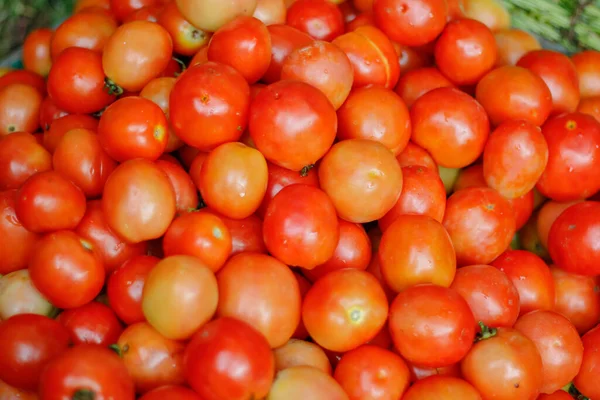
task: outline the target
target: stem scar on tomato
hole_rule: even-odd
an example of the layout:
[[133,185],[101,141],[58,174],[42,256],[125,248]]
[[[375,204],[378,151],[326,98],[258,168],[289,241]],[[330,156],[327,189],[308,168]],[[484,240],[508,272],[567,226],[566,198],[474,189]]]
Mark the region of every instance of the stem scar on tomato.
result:
[[93,400],[96,398],[95,394],[92,390],[86,389],[78,389],[73,395],[72,400]]
[[306,177],[311,169],[315,167],[314,163],[306,166],[301,169],[300,174],[302,177]]

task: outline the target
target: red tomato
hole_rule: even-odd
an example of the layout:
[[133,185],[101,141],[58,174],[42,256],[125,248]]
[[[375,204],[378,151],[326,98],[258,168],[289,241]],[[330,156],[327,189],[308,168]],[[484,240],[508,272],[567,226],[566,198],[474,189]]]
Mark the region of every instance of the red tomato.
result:
[[102,206],[108,227],[128,243],[138,243],[161,237],[166,231],[172,221],[176,211],[175,196],[173,188],[168,178],[157,165],[147,160],[138,159],[127,161],[117,167],[109,177],[105,185],[102,201]]
[[319,166],[319,178],[322,189],[329,195],[340,217],[350,222],[363,223],[374,221],[384,216],[396,204],[402,191],[403,181],[401,168],[393,153],[381,143],[363,139],[349,139],[336,143],[322,160]]
[[498,56],[495,65],[499,67],[507,65],[515,66],[522,56],[523,56],[529,52],[536,50],[540,50],[541,46],[539,42],[534,36],[527,32],[519,29],[512,28],[510,29],[505,29],[494,32],[494,36],[498,51]]
[[43,172],[52,169],[52,156],[36,140],[34,136],[28,133],[22,132],[16,132],[0,140],[0,190],[17,189],[29,178],[39,172]]
[[295,366],[310,366],[319,369],[330,375],[332,368],[326,353],[321,347],[314,343],[302,340],[290,339],[286,344],[273,350],[275,358],[275,367],[277,372]]
[[482,400],[480,393],[474,387],[464,380],[456,377],[444,376],[437,375],[428,377],[418,381],[409,388],[402,400],[437,400],[441,398],[449,400]]
[[493,68],[497,58],[497,49],[494,37],[490,29],[480,22],[472,19],[459,19],[448,23],[436,42],[435,49],[435,58],[436,64],[441,72],[454,83],[458,85],[471,85],[476,83],[488,72]]
[[438,167],[436,163],[428,152],[420,146],[415,144],[411,140],[409,142],[403,151],[396,157],[399,163],[402,168],[415,165],[429,168],[434,171],[437,171]]
[[287,9],[286,24],[290,26],[298,29],[306,33],[317,40],[331,41],[340,35],[344,32],[344,22],[342,13],[336,5],[326,0],[297,0]]
[[426,378],[433,376],[439,376],[461,378],[460,368],[460,364],[453,364],[449,366],[443,367],[422,367],[407,363],[408,366],[411,373],[411,382],[415,383]]
[[600,123],[600,95],[595,97],[585,98],[581,100],[577,108],[577,112],[589,115],[595,118]]
[[147,393],[138,399],[141,400],[162,400],[166,399],[173,400],[202,400],[195,392],[182,386],[166,385],[167,386],[162,386]]
[[565,112],[575,112],[580,99],[580,93],[578,75],[574,64],[567,56],[558,52],[549,50],[534,50],[529,52],[520,59],[516,65],[530,70],[542,78],[550,90],[553,102],[552,114],[559,114]]
[[196,186],[186,171],[177,163],[170,161],[159,159],[155,163],[168,177],[173,187],[175,193],[176,209],[179,212],[187,212],[196,208],[198,204],[198,195]]
[[271,37],[265,25],[260,20],[248,16],[240,15],[217,30],[212,37],[208,46],[208,60],[225,64],[235,68],[250,83],[255,83],[264,75],[269,66],[271,58]]
[[484,108],[487,113],[492,124],[496,126],[509,119],[524,120],[540,127],[546,120],[552,109],[552,95],[544,81],[538,76],[525,68],[512,66],[504,66],[492,70],[479,81],[476,88],[476,98]]
[[14,83],[0,88],[0,139],[7,135],[17,132],[23,132],[34,133],[39,127],[39,111],[43,98],[36,88],[26,84],[18,83]]
[[581,366],[584,349],[577,330],[567,318],[557,312],[537,310],[523,316],[516,322],[514,328],[529,338],[536,346],[542,361],[543,382],[540,391],[547,394],[555,392],[570,383],[577,374]]
[[555,301],[555,285],[552,276],[548,267],[542,259],[536,255],[530,252],[522,250],[508,250],[501,255],[490,264],[503,272],[510,278],[519,295],[520,315],[523,315],[535,310],[553,310]]
[[25,70],[32,72],[41,76],[47,76],[50,70],[52,64],[52,60],[50,54],[50,45],[53,32],[51,29],[43,28],[39,28],[30,32],[25,39],[23,46],[23,64]]
[[164,0],[109,0],[110,8],[111,11],[119,21],[125,20],[131,13],[144,7],[152,6],[161,4]]
[[276,348],[286,343],[293,335],[300,321],[301,304],[302,300],[297,280],[292,272],[287,266],[276,259],[267,255],[251,253],[242,253],[231,258],[219,272],[217,278],[219,289],[219,302],[217,310],[217,316],[235,318],[247,323],[264,335],[272,349]]
[[173,52],[185,56],[193,56],[201,47],[206,45],[210,39],[211,35],[193,26],[190,22],[186,20],[178,9],[175,2],[168,2],[159,14],[157,22],[170,33],[173,43]]
[[[70,343],[70,336],[69,331],[56,321],[44,316],[29,314],[21,314],[12,317],[0,323],[0,379],[7,384],[20,389],[35,391],[38,387],[42,371],[50,361],[67,350]],[[7,400],[16,399],[12,397],[6,397]]]
[[0,90],[11,84],[16,83],[24,84],[30,86],[34,87],[44,97],[46,93],[46,83],[43,76],[33,72],[25,70],[14,70],[9,72],[8,72],[0,77]]
[[534,343],[524,335],[513,329],[499,328],[495,334],[491,333],[485,335],[483,339],[474,344],[472,348],[461,363],[463,377],[479,391],[484,399],[492,398],[500,400],[535,399],[539,393],[543,381],[542,362],[541,358]]
[[573,382],[582,394],[590,398],[598,397],[600,394],[600,383],[597,378],[598,374],[598,366],[600,365],[600,361],[598,358],[600,354],[600,327],[597,326],[582,337],[583,349],[583,354],[581,367]]
[[105,305],[95,301],[93,301],[82,306],[63,311],[56,319],[68,329],[75,345],[87,343],[108,346],[115,343],[123,331],[123,327],[112,309]]
[[337,352],[346,352],[368,342],[375,337],[384,325],[388,314],[388,303],[385,293],[376,278],[367,272],[354,269],[344,269],[331,272],[315,282],[306,295],[302,307],[302,319],[307,330],[314,341],[325,349]]
[[421,366],[437,367],[450,365],[458,362],[465,356],[471,347],[475,336],[475,319],[466,301],[454,290],[430,284],[424,284],[411,287],[403,291],[395,298],[390,307],[389,327],[395,347],[405,360]]
[[127,16],[122,22],[126,23],[138,20],[143,20],[155,23],[158,23],[159,18],[165,9],[167,7],[160,0],[159,3],[142,7],[131,12]]
[[[298,283],[302,299],[304,299],[308,291],[312,285],[310,281],[298,272],[294,272],[294,275]],[[293,335],[293,338],[301,339],[305,339],[309,336],[304,324],[301,320]]]
[[600,95],[600,73],[598,68],[600,64],[600,52],[592,50],[587,50],[573,55],[572,60],[578,73],[581,98],[586,98]]
[[222,317],[208,323],[201,328],[194,336],[186,348],[184,356],[184,370],[188,384],[205,400],[217,400],[251,398],[264,398],[270,389],[274,374],[274,357],[266,340],[261,334],[246,323],[232,318]]
[[561,213],[573,205],[582,201],[583,200],[578,200],[567,202],[559,202],[550,200],[543,204],[539,211],[536,223],[536,228],[541,245],[546,249],[548,248],[548,241],[549,233],[553,224]]
[[[339,224],[334,206],[326,193],[315,187],[302,184],[295,184],[284,188],[274,197],[267,209],[263,224],[263,233],[266,246],[270,253],[281,261],[288,265],[312,269],[330,259],[334,254],[339,238]],[[310,231],[310,235],[305,234]]]
[[443,87],[454,87],[453,83],[448,80],[437,68],[431,67],[426,68],[418,68],[405,73],[401,76],[395,89],[396,93],[401,96],[405,103],[410,109],[417,99],[431,90]]
[[241,136],[246,127],[248,115],[250,93],[248,84],[242,75],[230,66],[212,62],[207,62],[190,67],[174,85],[170,95],[170,119],[176,134],[187,144],[205,151],[210,150],[221,144],[238,140]]
[[268,160],[282,167],[297,171],[312,165],[322,157],[329,150],[335,138],[337,127],[337,117],[334,108],[325,95],[321,91],[306,83],[295,81],[280,81],[268,86],[258,93],[252,104],[250,111],[249,129],[251,137],[257,148]]
[[445,87],[434,89],[423,95],[416,101],[410,111],[413,128],[411,139],[430,153],[436,162],[443,167],[452,168],[462,168],[474,162],[482,153],[489,134],[489,121],[484,109],[480,104],[471,97],[458,89]]
[[73,129],[86,129],[95,132],[98,125],[98,120],[89,115],[79,114],[70,114],[58,118],[51,122],[49,129],[45,130],[43,136],[43,146],[51,153],[53,153],[64,135],[69,131]]
[[271,58],[270,65],[261,80],[269,84],[276,82],[281,79],[281,69],[284,61],[293,50],[306,46],[312,43],[313,39],[307,34],[300,30],[287,25],[279,24],[267,26],[271,39]]
[[120,319],[129,325],[138,322],[143,322],[145,319],[142,308],[142,295],[145,282],[149,273],[160,260],[156,257],[143,255],[138,255],[130,258],[119,267],[112,272],[108,279],[107,286],[107,295],[111,307]]
[[50,96],[46,96],[42,102],[40,106],[39,118],[40,122],[40,126],[44,132],[51,128],[50,127],[51,123],[55,120],[69,114],[67,112],[59,108],[54,102]]
[[231,236],[232,246],[230,256],[245,252],[262,253],[266,254],[267,250],[263,238],[263,230],[262,228],[263,222],[256,214],[243,219],[234,219],[226,217],[208,208],[204,208],[201,212],[209,212],[219,217],[228,229]]
[[362,87],[371,84],[376,84],[391,89],[396,85],[400,74],[400,66],[398,62],[398,56],[391,41],[386,36],[382,31],[372,26],[362,26],[335,39],[332,43],[338,46],[346,53],[354,70],[354,76],[353,87]]
[[294,366],[278,372],[270,391],[267,399],[272,400],[280,399],[293,400],[301,400],[305,399],[320,400],[349,400],[348,396],[336,380],[328,374],[319,369],[309,366]]
[[488,264],[505,251],[509,246],[515,232],[515,217],[510,203],[493,189],[487,188],[474,187],[461,190],[452,195],[448,200],[443,223],[451,238],[456,252],[458,266],[477,264]]
[[19,389],[9,385],[6,383],[0,380],[0,398],[5,399],[33,400],[40,400],[36,392],[27,391]]
[[588,115],[577,113],[565,113],[549,120],[543,127],[542,131],[548,144],[549,152],[548,164],[536,186],[542,195],[557,201],[568,201],[586,198],[600,190],[600,123]]
[[86,209],[86,203],[85,196],[81,190],[70,181],[55,171],[44,171],[36,174],[27,179],[19,190],[15,210],[18,218],[24,227],[30,231],[38,233],[44,233],[64,229],[72,229],[76,227],[83,217]]
[[99,399],[107,399],[111,398],[123,400],[135,400],[134,386],[125,366],[114,352],[98,345],[84,344],[69,349],[51,361],[43,371],[40,381],[40,395],[42,399],[54,400],[85,397]]
[[375,0],[373,3],[373,10],[376,23],[386,34],[390,39],[403,45],[412,46],[420,46],[428,43],[434,40],[443,30],[448,17],[448,8],[445,0]]
[[[346,32],[351,32],[355,30],[359,27],[367,25],[375,26],[375,21],[374,16],[372,11],[366,11],[357,15],[354,19],[350,21],[346,21]],[[349,2],[345,2],[341,4],[352,4]],[[340,8],[341,10],[341,5]]]
[[397,355],[390,351],[371,345],[364,345],[344,354],[336,367],[334,377],[347,393],[351,399],[362,400],[381,399],[383,394],[390,399],[400,399],[410,384],[410,374],[406,363]]
[[574,398],[566,391],[561,389],[551,394],[541,394],[538,396],[536,400],[571,400]]

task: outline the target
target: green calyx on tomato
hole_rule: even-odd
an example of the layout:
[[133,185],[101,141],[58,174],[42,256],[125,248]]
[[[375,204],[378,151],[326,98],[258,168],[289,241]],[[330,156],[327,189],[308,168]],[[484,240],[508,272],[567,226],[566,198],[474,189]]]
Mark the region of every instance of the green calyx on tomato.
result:
[[110,78],[106,77],[105,80],[105,88],[110,95],[114,95],[119,96],[123,94],[123,89],[110,79]]
[[309,171],[316,165],[312,164],[311,164],[306,166],[301,169],[300,174],[303,178],[304,177],[308,176]]
[[480,328],[480,332],[478,333],[477,334],[475,338],[475,342],[477,342],[488,339],[494,337],[497,333],[497,329],[486,326],[482,321],[479,321],[478,324]]
[[95,394],[92,390],[86,389],[78,389],[74,394],[72,398],[72,400],[93,400],[96,398]]

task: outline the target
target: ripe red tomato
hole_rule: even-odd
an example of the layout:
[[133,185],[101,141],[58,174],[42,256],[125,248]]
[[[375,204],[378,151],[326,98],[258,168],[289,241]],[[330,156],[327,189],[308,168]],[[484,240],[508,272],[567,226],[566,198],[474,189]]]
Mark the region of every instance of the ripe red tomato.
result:
[[202,400],[195,392],[183,386],[167,385],[166,386],[162,386],[147,393],[140,397],[139,400],[162,400],[166,399],[173,400]]
[[418,68],[402,74],[395,89],[396,93],[401,96],[405,103],[410,109],[417,99],[431,90],[443,87],[454,87],[453,83],[440,72],[437,68],[431,67],[425,68]]
[[57,400],[67,398],[79,398],[83,396],[89,398],[106,399],[110,398],[128,400],[136,399],[133,382],[121,360],[114,352],[102,346],[88,344],[84,344],[70,348],[51,361],[44,370],[40,379],[40,387],[39,392],[42,399]]
[[97,130],[98,120],[89,115],[81,114],[69,114],[58,118],[51,122],[49,129],[45,130],[43,136],[43,146],[51,153],[53,153],[64,135],[69,131],[73,129],[86,129],[94,132]]
[[111,13],[120,21],[124,21],[130,14],[137,10],[147,7],[158,5],[164,2],[161,0],[108,0],[109,5]]
[[470,384],[464,380],[457,377],[434,375],[418,381],[409,388],[401,400],[437,400],[442,398],[449,400],[482,400],[481,394]]
[[36,392],[33,392],[19,389],[15,387],[9,385],[1,380],[0,381],[0,398],[7,399],[32,400],[38,400],[39,398]]
[[294,81],[280,81],[266,87],[258,93],[252,104],[250,111],[249,129],[250,135],[258,150],[270,161],[285,168],[297,171],[314,164],[329,150],[335,138],[337,127],[337,118],[334,107],[323,93],[316,88],[304,82]]
[[588,50],[576,54],[572,56],[572,60],[578,73],[581,98],[586,98],[600,95],[600,75],[598,71],[598,67],[600,64],[600,52],[592,50]]
[[161,0],[159,3],[145,6],[134,10],[135,11],[130,12],[122,22],[126,23],[138,20],[142,20],[157,23],[159,18],[163,11],[166,7]]
[[528,251],[520,250],[507,250],[490,264],[503,272],[510,278],[519,295],[520,315],[523,315],[535,310],[553,310],[555,305],[555,285],[552,276],[548,267],[542,259],[536,255]]
[[[198,196],[197,189],[191,177],[178,162],[168,161],[165,159],[158,159],[155,163],[168,177],[174,189],[176,204],[176,208],[177,212],[181,213],[196,209],[198,202]],[[166,157],[168,154],[164,154],[161,158]]]
[[275,400],[279,399],[294,400],[310,399],[317,400],[349,400],[349,396],[345,392],[339,383],[330,375],[319,369],[309,366],[294,366],[278,372],[276,376],[268,396],[266,400]]
[[310,366],[319,369],[328,374],[331,374],[332,368],[326,352],[321,347],[314,343],[302,340],[290,339],[286,344],[273,350],[275,361],[275,367],[277,372],[295,366]]
[[401,168],[393,153],[381,143],[363,139],[350,139],[335,143],[321,161],[319,167],[319,178],[321,187],[330,197],[340,217],[350,222],[363,223],[374,221],[384,216],[396,204],[402,191],[403,181]]
[[36,88],[26,84],[18,83],[14,83],[0,88],[0,138],[16,132],[23,132],[34,133],[39,127],[39,111],[43,98]]
[[296,0],[288,8],[286,18],[286,24],[290,26],[298,29],[306,33],[317,40],[331,41],[343,33],[344,33],[344,22],[342,13],[335,4],[326,0]]
[[34,87],[42,96],[46,96],[46,83],[43,76],[33,72],[25,70],[13,70],[6,73],[0,77],[0,90],[14,83],[22,84]]
[[584,395],[590,398],[597,397],[600,395],[600,385],[597,378],[599,361],[598,357],[600,354],[600,327],[597,326],[582,337],[583,349],[583,354],[581,367],[573,382],[578,390]]
[[508,65],[514,66],[523,56],[529,52],[542,49],[539,42],[534,36],[527,32],[519,29],[512,28],[510,29],[503,29],[494,32],[494,35],[498,51],[498,56],[495,64],[497,67]]
[[7,384],[20,389],[35,391],[38,387],[42,371],[51,360],[67,350],[70,343],[70,335],[68,330],[59,323],[45,316],[29,314],[21,314],[12,317],[0,323],[0,379]]
[[32,72],[41,76],[47,76],[50,70],[52,63],[50,52],[50,45],[53,32],[51,29],[45,28],[39,28],[30,32],[25,39],[23,46],[23,65],[25,70]]
[[59,108],[54,102],[50,96],[46,96],[42,102],[40,106],[39,118],[40,122],[40,126],[43,131],[47,131],[50,127],[51,123],[55,120],[69,114],[67,112]]
[[577,113],[564,113],[549,120],[543,127],[542,131],[548,144],[549,152],[548,164],[536,187],[543,195],[557,201],[567,201],[583,199],[588,197],[600,190],[600,123],[588,115]]
[[595,118],[600,123],[600,96],[595,97],[587,98],[581,99],[581,100],[577,108],[577,112],[589,115]]
[[87,343],[108,346],[115,343],[123,331],[123,327],[112,309],[105,305],[96,301],[93,301],[82,306],[63,311],[57,318],[57,321],[64,325],[69,331],[74,345]]
[[271,39],[271,60],[268,68],[261,80],[269,84],[276,82],[281,79],[281,69],[284,61],[293,50],[306,46],[312,43],[313,39],[307,34],[300,30],[287,25],[279,24],[267,26]]
[[409,142],[403,151],[396,157],[399,163],[402,168],[410,166],[420,166],[429,168],[434,171],[437,171],[438,167],[436,163],[428,152],[420,146],[415,144],[411,140]]
[[170,119],[175,132],[186,144],[196,147],[204,151],[210,150],[221,144],[238,140],[241,136],[246,127],[250,100],[250,93],[248,84],[242,75],[233,68],[224,64],[210,62],[206,62],[189,68],[176,82],[170,94]]
[[219,290],[219,302],[216,314],[221,317],[230,317],[246,322],[262,334],[267,340],[271,348],[276,348],[286,343],[293,335],[300,321],[301,304],[302,300],[298,283],[293,273],[286,265],[274,258],[264,254],[242,253],[231,258],[219,272],[217,278]]
[[376,23],[387,35],[390,39],[403,45],[412,46],[420,46],[433,41],[443,30],[448,17],[448,8],[445,0],[374,0],[373,5],[373,10]]
[[204,400],[216,400],[250,398],[264,398],[270,389],[274,374],[274,357],[267,341],[261,334],[246,323],[232,318],[222,317],[208,323],[198,330],[186,348],[184,356],[184,371],[188,383]]
[[52,156],[37,141],[33,135],[23,132],[16,132],[0,140],[0,190],[17,189],[30,177],[39,172],[43,172],[52,169]]
[[410,381],[410,375],[408,367],[401,357],[390,351],[371,345],[364,345],[344,354],[336,367],[334,377],[351,399],[373,399],[382,398],[382,394],[391,399],[401,399],[403,394],[408,388]]
[[190,22],[186,20],[179,10],[175,2],[167,2],[164,6],[159,15],[157,21],[160,25],[168,31],[173,42],[173,52],[185,56],[193,56],[203,46],[207,45],[211,35],[198,28],[194,27]]
[[388,311],[388,302],[384,291],[377,279],[367,272],[354,269],[344,269],[331,272],[315,282],[309,290],[304,299],[302,307],[302,320],[308,332],[315,342],[325,349],[337,352],[343,352],[348,351],[368,342],[376,336],[386,322]]
[[408,362],[407,364],[411,373],[411,382],[415,383],[419,381],[427,378],[433,376],[439,376],[461,378],[460,368],[460,364],[456,363],[445,367],[425,367],[417,366]]
[[443,223],[451,238],[456,252],[458,266],[478,264],[488,264],[505,251],[509,246],[515,232],[515,217],[510,203],[497,192],[491,188],[474,187],[458,191],[448,199]]

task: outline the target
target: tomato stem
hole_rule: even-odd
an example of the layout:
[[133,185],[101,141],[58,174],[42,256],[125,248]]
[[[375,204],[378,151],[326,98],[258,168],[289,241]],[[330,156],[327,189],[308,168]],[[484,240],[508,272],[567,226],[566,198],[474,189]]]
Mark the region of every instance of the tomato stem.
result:
[[584,395],[577,389],[573,383],[569,383],[569,384],[562,388],[562,390],[563,390],[570,394],[574,399],[579,400],[590,400],[589,398]]
[[300,174],[302,177],[306,177],[311,169],[314,168],[315,165],[313,163],[302,168],[301,172],[300,170]]
[[111,80],[110,78],[106,77],[105,80],[105,88],[108,92],[109,95],[114,95],[118,96],[123,94],[123,89]]
[[109,349],[114,351],[119,357],[122,357],[122,351],[118,344],[113,344],[108,346]]
[[95,398],[95,394],[92,390],[86,389],[78,389],[73,395],[72,400],[94,400]]
[[481,330],[477,335],[475,339],[475,342],[488,339],[495,336],[497,333],[497,329],[486,326],[482,321],[478,321],[480,322],[478,324]]
[[173,74],[176,76],[174,77],[177,77],[183,73],[186,69],[187,68],[185,63],[183,61],[176,57],[173,57],[173,61],[174,60],[180,65],[181,69],[181,71],[177,73]]

